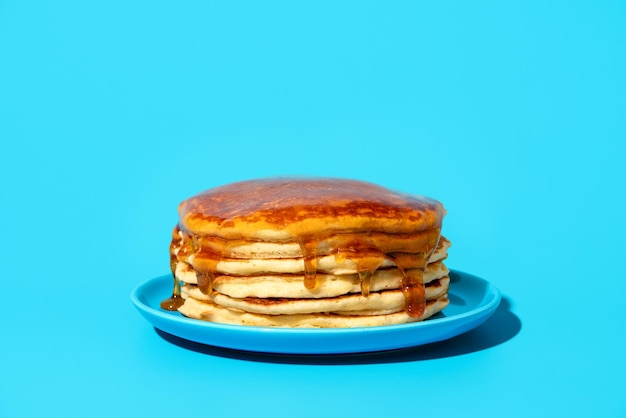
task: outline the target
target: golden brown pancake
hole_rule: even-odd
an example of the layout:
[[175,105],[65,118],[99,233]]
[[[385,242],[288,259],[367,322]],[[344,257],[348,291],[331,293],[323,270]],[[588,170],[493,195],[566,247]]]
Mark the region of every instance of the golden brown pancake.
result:
[[[317,273],[316,278],[316,286],[313,290],[305,287],[303,274],[277,274],[273,273],[249,276],[236,276],[216,275],[212,283],[214,291],[236,298],[254,297],[263,298],[326,298],[340,296],[345,294],[361,292],[360,278],[358,274],[350,274],[338,275]],[[371,276],[370,291],[401,289],[403,274],[398,268],[389,268],[379,269]],[[449,271],[442,261],[429,263],[423,272],[423,279],[424,285],[447,276]],[[179,262],[176,271],[176,277],[187,285],[197,285],[196,273],[191,266],[185,263]]]
[[404,311],[394,313],[377,315],[348,315],[337,313],[320,313],[285,315],[268,315],[258,314],[237,310],[227,309],[215,304],[194,299],[188,299],[183,306],[179,309],[181,313],[188,317],[196,319],[228,324],[256,326],[296,328],[342,328],[392,325],[422,321],[434,315],[444,309],[449,303],[446,295],[436,300],[428,301],[423,314],[418,317],[410,316]]
[[[365,311],[377,313],[382,311],[395,313],[404,310],[404,296],[400,288],[371,291],[367,296],[363,296],[361,292],[349,293],[335,297],[321,298],[257,298],[253,297],[239,298],[234,298],[216,291],[212,292],[208,295],[203,294],[195,285],[184,285],[183,294],[186,299],[191,298],[203,301],[209,301],[224,307],[248,312],[272,315],[281,315],[315,313],[360,312]],[[449,280],[448,275],[435,280],[426,285],[426,300],[434,300],[445,294],[448,290]]]
[[181,230],[205,236],[214,236],[229,239],[259,239],[263,241],[291,240],[310,235],[318,236],[337,231],[344,233],[366,231],[399,234],[405,233],[413,234],[417,232],[440,227],[444,212],[443,206],[433,199],[397,193],[373,184],[354,180],[330,179],[284,179],[278,178],[246,181],[222,186],[207,191],[182,202],[179,208]]
[[[235,183],[209,190],[182,202],[179,207],[179,223],[174,229],[170,250],[172,271],[175,277],[175,290],[173,298],[163,303],[189,317],[220,322],[254,325],[311,327],[380,325],[424,320],[447,306],[448,272],[443,263],[451,243],[439,234],[445,212],[442,204],[432,199],[392,191],[370,183],[343,179],[304,179],[276,178]],[[179,281],[186,285],[180,295]]]

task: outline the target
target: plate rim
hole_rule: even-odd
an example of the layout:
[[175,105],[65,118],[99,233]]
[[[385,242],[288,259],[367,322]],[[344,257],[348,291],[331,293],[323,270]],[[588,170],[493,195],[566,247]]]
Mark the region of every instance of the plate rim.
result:
[[[486,285],[482,294],[478,295],[483,299],[476,306],[458,314],[411,323],[368,327],[338,328],[291,328],[267,327],[217,323],[187,318],[176,312],[167,312],[152,306],[141,299],[149,286],[159,286],[160,282],[171,281],[171,274],[158,276],[146,280],[135,286],[130,295],[132,303],[143,317],[157,329],[180,338],[197,343],[225,348],[254,352],[293,354],[325,354],[358,353],[379,351],[417,346],[445,340],[466,332],[482,324],[494,313],[501,301],[501,292],[491,282],[466,272],[450,269],[451,273]],[[396,342],[372,344],[365,339],[381,337],[402,337]],[[217,338],[190,338],[190,334],[207,333],[209,337],[228,337],[223,339]],[[441,331],[428,337],[417,335],[417,330],[433,331]],[[308,346],[306,342],[312,342],[313,337],[318,346]],[[357,337],[355,341],[345,339]],[[340,345],[335,344],[340,337]]]

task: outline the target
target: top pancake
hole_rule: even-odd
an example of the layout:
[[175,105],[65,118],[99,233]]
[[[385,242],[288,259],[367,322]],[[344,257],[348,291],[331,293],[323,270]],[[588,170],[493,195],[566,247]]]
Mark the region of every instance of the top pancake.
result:
[[370,183],[344,179],[312,179],[277,178],[239,182],[211,189],[182,202],[179,207],[179,222],[181,230],[195,235],[214,236],[230,240],[290,241],[309,238],[313,235],[358,232],[384,232],[390,234],[409,234],[440,227],[445,211],[442,204],[430,198],[398,193]]

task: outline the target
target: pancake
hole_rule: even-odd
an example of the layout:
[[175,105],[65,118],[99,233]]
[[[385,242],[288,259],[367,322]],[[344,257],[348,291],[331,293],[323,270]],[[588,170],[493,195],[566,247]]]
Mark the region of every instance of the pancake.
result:
[[235,183],[209,190],[179,204],[179,224],[174,228],[170,249],[171,268],[174,278],[174,294],[161,305],[166,309],[176,309],[190,318],[242,325],[312,327],[341,327],[382,325],[424,320],[447,307],[448,271],[444,264],[451,243],[440,234],[445,210],[442,204],[430,198],[399,193],[365,182],[340,179],[282,179],[278,178]]
[[[285,315],[307,313],[320,313],[354,311],[381,311],[398,312],[404,310],[405,304],[404,295],[401,288],[377,291],[371,291],[366,297],[360,293],[348,293],[340,296],[327,298],[234,298],[219,292],[212,292],[207,295],[203,294],[197,286],[187,285],[182,288],[185,299],[190,298],[203,301],[209,301],[224,307],[254,313],[259,313],[271,315]],[[449,279],[446,275],[445,277],[431,281],[425,288],[426,300],[437,299],[448,291]]]
[[[358,274],[339,275],[327,274],[317,274],[317,286],[313,289],[307,289],[304,284],[304,275],[290,274],[275,274],[271,275],[243,276],[216,276],[213,281],[213,287],[214,291],[236,298],[254,297],[265,298],[314,298],[333,297],[351,293],[361,292],[360,278]],[[378,269],[371,277],[370,291],[397,289],[401,288],[403,277],[401,272],[396,267],[386,269]],[[448,274],[448,269],[441,261],[427,265],[423,275],[423,281],[425,285],[433,280],[442,278]],[[192,267],[180,262],[175,274],[181,281],[189,285],[197,284],[196,274]]]
[[292,241],[294,237],[315,236],[336,232],[360,231],[408,234],[440,227],[444,212],[443,205],[432,199],[397,193],[370,183],[351,180],[331,179],[283,179],[279,178],[244,181],[214,188],[182,202],[179,208],[180,225],[182,230],[205,236],[219,237],[234,240],[249,238],[269,242]]
[[268,315],[258,314],[224,308],[209,302],[205,302],[190,298],[178,309],[182,314],[190,318],[228,324],[251,326],[279,327],[292,328],[344,328],[392,325],[422,321],[443,310],[449,303],[447,296],[443,296],[436,300],[428,301],[424,313],[418,317],[411,316],[404,311],[389,314],[375,315],[347,315],[322,313],[287,315]]
[[[222,258],[213,260],[215,272],[228,275],[243,276],[252,274],[275,273],[289,273],[296,274],[304,272],[303,254],[300,252],[293,254],[294,258],[289,258],[283,253],[279,253],[283,257],[272,258],[258,257],[251,255],[249,259],[239,258]],[[330,256],[316,257],[317,272],[340,274],[357,274],[359,267],[354,260]],[[196,258],[192,255],[184,261],[177,261],[176,274],[180,276],[187,272],[187,277],[178,277],[185,282],[196,283],[194,266],[201,265],[194,262]],[[447,251],[450,246],[450,242],[442,236],[437,247],[429,258],[427,263],[433,263],[447,258]],[[420,268],[422,263],[419,258],[414,262],[409,258],[405,264],[405,268]],[[384,259],[378,268],[382,268],[397,265],[390,259]],[[399,254],[395,254],[398,259]]]

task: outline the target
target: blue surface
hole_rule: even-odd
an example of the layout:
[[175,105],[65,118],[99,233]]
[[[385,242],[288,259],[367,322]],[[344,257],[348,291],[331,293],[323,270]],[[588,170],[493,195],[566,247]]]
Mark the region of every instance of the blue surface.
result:
[[440,313],[426,321],[415,323],[390,326],[362,327],[335,329],[290,329],[266,327],[238,326],[218,324],[186,318],[179,313],[166,311],[160,308],[160,302],[172,293],[172,278],[171,274],[153,278],[137,286],[131,294],[131,300],[140,313],[159,331],[190,341],[219,347],[259,353],[288,354],[342,354],[363,353],[393,350],[438,342],[454,337],[477,327],[489,319],[500,305],[502,295],[496,287],[482,279],[459,271],[450,271],[450,279],[452,286],[448,294],[450,302],[444,313]]
[[[22,1],[0,1],[0,215],[3,220],[0,271],[3,288],[0,355],[0,417],[41,417],[176,416],[174,412],[196,411],[213,416],[271,416],[389,416],[413,412],[430,416],[575,416],[626,417],[626,371],[623,300],[626,283],[620,269],[626,244],[626,169],[626,5],[620,1],[419,2],[136,2]],[[503,304],[483,326],[451,340],[390,354],[319,357],[256,355],[186,343],[156,332],[131,305],[128,295],[137,284],[168,272],[167,248],[179,201],[204,189],[241,179],[290,174],[352,177],[442,200],[448,209],[443,231],[453,243],[448,266],[489,280],[503,292]]]

